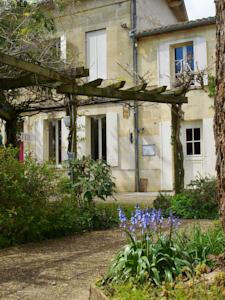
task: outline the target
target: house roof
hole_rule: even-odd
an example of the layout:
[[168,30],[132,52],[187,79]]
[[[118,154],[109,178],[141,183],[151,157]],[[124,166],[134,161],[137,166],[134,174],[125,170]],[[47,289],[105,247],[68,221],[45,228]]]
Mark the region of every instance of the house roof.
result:
[[216,24],[216,17],[207,17],[209,18],[196,19],[198,20],[182,22],[170,25],[158,27],[156,28],[140,32],[137,33],[136,37],[139,38],[150,36],[158,35],[159,34],[168,33],[180,30],[189,29],[190,29],[201,26]]
[[166,0],[167,3],[170,8],[176,17],[178,21],[188,21],[188,17],[184,0]]

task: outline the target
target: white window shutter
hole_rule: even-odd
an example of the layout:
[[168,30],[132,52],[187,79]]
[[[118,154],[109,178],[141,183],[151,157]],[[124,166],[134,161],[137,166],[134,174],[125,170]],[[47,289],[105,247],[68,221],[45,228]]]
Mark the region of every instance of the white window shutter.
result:
[[[205,70],[206,70],[207,73],[207,48],[206,39],[203,37],[198,37],[194,39],[194,55],[195,69],[197,72],[198,68],[200,71]],[[208,83],[208,77],[209,76],[205,75],[204,80],[204,84],[207,85]]]
[[86,141],[85,143],[86,135],[86,116],[78,116],[77,119],[77,141],[78,157],[81,158],[86,155]]
[[159,46],[158,51],[158,65],[159,71],[158,69],[159,75],[159,86],[163,86],[164,85],[168,87],[170,87],[170,57],[169,44],[163,44]]
[[107,79],[107,51],[106,46],[107,48],[106,37],[106,31],[104,30],[102,30],[98,32],[97,39],[97,45],[96,43],[97,51],[97,77],[104,79]]
[[87,66],[89,69],[89,80],[93,80],[99,78],[107,79],[107,60],[106,39],[106,30],[97,30],[99,31],[88,32],[86,35],[86,54]]
[[213,124],[213,118],[209,118],[207,119],[203,119],[203,128],[202,145],[204,157],[204,172],[206,176],[211,175],[211,176],[215,176],[216,156],[215,141],[214,137]]
[[60,39],[60,56],[61,60],[66,61],[67,57],[67,39],[65,34],[61,36]]
[[118,166],[119,162],[118,154],[119,150],[118,139],[118,114],[115,112],[111,112],[106,114],[106,136],[107,156],[107,162],[110,166],[114,167]]
[[42,120],[39,120],[34,123],[35,128],[35,153],[36,159],[40,162],[42,162],[44,159],[44,121]]
[[171,134],[171,122],[164,121],[166,122],[161,122],[160,130],[161,142],[161,190],[173,190],[173,172],[172,155]]
[[68,160],[68,153],[67,155],[68,147],[68,142],[69,130],[65,125],[63,118],[61,121],[61,144],[62,142],[61,146],[62,160],[63,161]]

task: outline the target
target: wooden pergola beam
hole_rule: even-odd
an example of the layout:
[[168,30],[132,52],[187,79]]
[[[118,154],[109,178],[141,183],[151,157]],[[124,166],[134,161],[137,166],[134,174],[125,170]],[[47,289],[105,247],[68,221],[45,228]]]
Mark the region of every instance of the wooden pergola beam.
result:
[[139,85],[126,89],[126,91],[132,91],[136,92],[145,90],[147,86],[147,83],[144,83]]
[[84,84],[83,86],[89,87],[88,86],[92,87],[96,87],[101,85],[103,81],[104,80],[100,78],[95,80],[94,80]]
[[173,95],[168,95],[158,94],[154,91],[144,92],[136,92],[132,91],[120,90],[105,88],[98,88],[94,87],[66,85],[61,86],[57,88],[57,93],[68,94],[73,94],[93,97],[108,98],[112,100],[107,100],[103,99],[102,101],[98,100],[84,101],[79,102],[79,105],[86,105],[103,103],[118,102],[122,100],[131,100],[151,102],[162,103],[180,104],[188,102],[186,97],[182,96],[177,97]]
[[7,90],[21,88],[39,85],[46,84],[54,82],[53,80],[49,80],[44,77],[33,75],[28,75],[18,78],[6,78],[0,79],[0,89],[5,90]]
[[34,63],[25,61],[16,57],[0,52],[0,63],[5,64],[9,66],[23,70],[33,74],[39,75],[54,81],[57,81],[65,83],[75,83],[75,78],[72,79],[66,76],[61,75],[60,73],[52,69],[44,67]]

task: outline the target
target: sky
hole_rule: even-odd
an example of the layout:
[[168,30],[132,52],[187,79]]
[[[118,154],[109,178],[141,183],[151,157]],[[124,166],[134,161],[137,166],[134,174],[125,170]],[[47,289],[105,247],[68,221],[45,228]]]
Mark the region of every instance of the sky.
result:
[[186,7],[188,14],[189,20],[193,20],[195,19],[207,17],[216,15],[215,14],[215,7],[214,0],[185,0]]

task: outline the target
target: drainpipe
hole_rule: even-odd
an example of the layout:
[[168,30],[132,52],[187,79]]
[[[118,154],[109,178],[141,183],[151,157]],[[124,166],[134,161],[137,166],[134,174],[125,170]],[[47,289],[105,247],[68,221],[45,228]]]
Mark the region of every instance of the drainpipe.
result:
[[[140,188],[140,184],[139,165],[139,116],[138,103],[136,100],[134,103],[134,136],[135,156],[135,192],[139,192]],[[133,47],[133,60],[134,80],[134,84],[137,85],[138,81],[138,75],[137,77],[138,71],[138,57],[137,40],[136,36],[137,28],[137,4],[136,0],[131,0],[132,2],[132,11],[131,9],[132,17],[132,22],[131,35]]]

